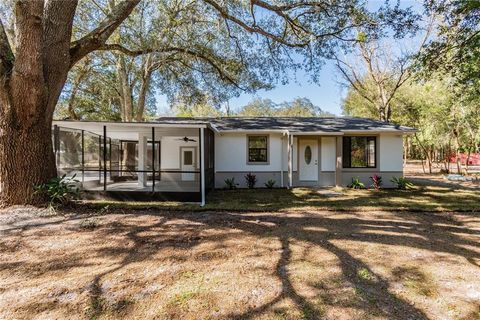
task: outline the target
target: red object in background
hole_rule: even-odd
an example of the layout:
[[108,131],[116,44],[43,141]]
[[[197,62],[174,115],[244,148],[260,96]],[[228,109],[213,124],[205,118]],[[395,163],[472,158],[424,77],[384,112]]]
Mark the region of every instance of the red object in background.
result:
[[[475,166],[480,165],[480,153],[472,153],[468,161],[468,165],[473,165]],[[464,153],[460,153],[459,155],[460,161],[462,165],[465,165],[468,157],[468,154]],[[456,155],[452,155],[449,159],[450,163],[456,163],[457,159]]]

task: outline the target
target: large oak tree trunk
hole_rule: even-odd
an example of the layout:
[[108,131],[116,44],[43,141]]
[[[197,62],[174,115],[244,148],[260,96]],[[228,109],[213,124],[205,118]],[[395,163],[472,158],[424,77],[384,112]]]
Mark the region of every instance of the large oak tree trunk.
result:
[[50,179],[56,175],[55,161],[53,152],[52,139],[52,130],[50,125],[44,122],[32,127],[28,129],[23,128],[12,121],[2,121],[0,128],[2,134],[0,137],[0,151],[1,157],[0,176],[2,180],[1,187],[2,202],[9,205],[31,203],[35,204],[42,200],[35,196],[33,187]]

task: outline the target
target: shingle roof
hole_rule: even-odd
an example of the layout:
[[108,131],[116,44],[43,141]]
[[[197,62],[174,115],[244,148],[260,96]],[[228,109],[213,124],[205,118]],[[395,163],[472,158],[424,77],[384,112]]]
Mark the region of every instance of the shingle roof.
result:
[[343,117],[229,117],[207,118],[162,117],[155,120],[158,123],[168,123],[209,124],[219,131],[228,131],[249,130],[253,131],[264,130],[287,130],[291,132],[331,132],[356,131],[374,131],[415,132],[414,128],[402,126],[380,121],[365,118]]

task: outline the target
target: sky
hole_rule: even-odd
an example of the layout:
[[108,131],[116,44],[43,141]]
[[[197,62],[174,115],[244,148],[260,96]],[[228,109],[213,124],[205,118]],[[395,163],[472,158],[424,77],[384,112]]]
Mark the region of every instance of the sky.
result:
[[[291,81],[285,85],[279,85],[271,90],[261,90],[254,94],[242,94],[238,97],[230,99],[229,104],[230,108],[234,111],[247,104],[255,98],[266,98],[271,100],[275,103],[279,103],[292,100],[297,97],[305,97],[311,100],[313,104],[320,107],[323,111],[327,111],[336,115],[342,115],[341,107],[343,98],[346,96],[347,90],[335,66],[333,61],[326,60],[324,66],[320,71],[320,75],[318,83],[311,83],[309,75],[300,71],[296,73],[296,80]],[[160,95],[156,97],[157,99],[157,109],[160,114],[165,114],[169,113],[169,108],[165,97]],[[417,11],[421,11],[421,1],[417,0],[400,0],[401,7],[411,7]],[[384,0],[372,0],[367,4],[373,9],[383,4]]]

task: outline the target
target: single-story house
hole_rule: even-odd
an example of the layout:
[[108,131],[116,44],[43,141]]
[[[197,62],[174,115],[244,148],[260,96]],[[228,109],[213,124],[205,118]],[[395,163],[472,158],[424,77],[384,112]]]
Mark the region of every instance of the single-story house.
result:
[[246,187],[245,175],[252,172],[257,178],[257,187],[263,187],[268,180],[273,180],[276,187],[289,188],[299,186],[323,187],[332,186],[346,186],[356,177],[369,186],[369,178],[376,173],[382,177],[385,187],[391,187],[390,178],[403,175],[403,135],[415,132],[415,129],[369,119],[345,117],[234,117],[200,118],[163,117],[151,122],[58,121],[54,121],[54,146],[59,174],[75,175],[88,195],[95,196],[100,195],[128,199],[170,199],[205,202],[205,195],[210,189],[226,187],[225,180],[233,178],[239,187]]

